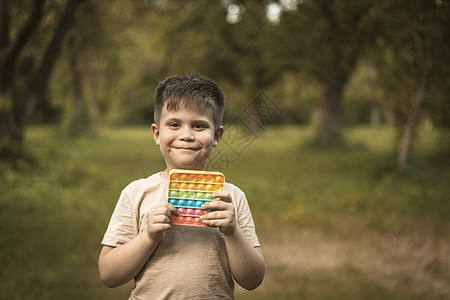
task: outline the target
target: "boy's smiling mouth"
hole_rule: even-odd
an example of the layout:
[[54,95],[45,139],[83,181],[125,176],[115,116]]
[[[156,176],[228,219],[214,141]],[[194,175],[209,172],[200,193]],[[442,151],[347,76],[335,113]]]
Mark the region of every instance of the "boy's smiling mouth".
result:
[[173,148],[177,150],[184,151],[197,151],[201,149],[202,148],[194,147],[180,147],[174,146],[171,148]]

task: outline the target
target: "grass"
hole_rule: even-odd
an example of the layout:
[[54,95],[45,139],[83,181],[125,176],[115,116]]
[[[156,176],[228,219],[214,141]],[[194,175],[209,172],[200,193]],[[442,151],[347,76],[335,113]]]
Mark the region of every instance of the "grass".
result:
[[[450,160],[446,151],[438,147],[439,133],[431,129],[421,129],[410,167],[403,172],[395,171],[394,160],[396,133],[390,129],[348,128],[346,134],[348,145],[331,151],[317,149],[308,144],[313,133],[311,128],[284,126],[270,128],[238,153],[224,143],[218,148],[211,164],[224,172],[228,181],[235,183],[245,191],[252,209],[267,262],[266,279],[260,288],[250,293],[237,288],[236,299],[446,299],[450,297],[450,239],[450,201]],[[133,179],[145,177],[164,168],[159,149],[154,145],[149,128],[135,128],[105,129],[98,135],[71,140],[49,128],[30,128],[26,141],[27,148],[34,157],[34,162],[21,162],[15,170],[4,164],[0,166],[0,299],[126,299],[132,285],[109,290],[100,282],[96,265],[102,237],[121,189]]]

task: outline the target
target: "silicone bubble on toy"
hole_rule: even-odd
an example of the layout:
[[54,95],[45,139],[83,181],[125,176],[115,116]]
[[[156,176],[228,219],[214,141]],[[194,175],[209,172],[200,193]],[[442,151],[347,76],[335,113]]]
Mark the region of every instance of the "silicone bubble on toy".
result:
[[203,215],[211,211],[209,210],[200,209],[203,204],[212,200],[211,196],[214,191],[222,191],[224,186],[225,178],[221,172],[183,170],[175,169],[170,171],[169,176],[169,181],[168,202],[175,206],[178,212],[178,216],[173,214],[170,219],[170,223],[178,225],[197,226],[209,227],[203,224],[200,218]]

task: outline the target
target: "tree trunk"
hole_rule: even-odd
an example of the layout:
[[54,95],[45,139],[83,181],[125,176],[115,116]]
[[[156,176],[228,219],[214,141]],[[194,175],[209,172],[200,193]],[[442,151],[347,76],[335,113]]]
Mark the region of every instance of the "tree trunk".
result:
[[24,135],[23,129],[17,121],[17,117],[14,111],[11,92],[4,94],[0,94],[0,158],[4,158],[8,160],[16,156],[19,151],[23,141]]
[[11,38],[10,18],[9,11],[8,1],[2,0],[0,3],[0,94],[3,95],[11,92],[14,84],[14,73],[16,64],[26,44],[32,35],[36,30],[42,18],[42,12],[45,0],[35,0],[33,3],[33,8],[26,21],[17,32],[14,38]]
[[24,135],[23,124],[20,119],[20,115],[17,109],[21,107],[19,100],[17,102],[14,86],[15,68],[20,55],[29,39],[36,30],[41,19],[44,0],[37,0],[33,2],[33,8],[28,17],[21,27],[16,31],[14,37],[11,36],[10,17],[8,2],[4,0],[0,2],[0,158],[10,159],[11,157],[16,156],[23,141]]
[[378,101],[374,98],[372,98],[371,103],[370,121],[372,129],[379,129],[380,125],[380,112],[379,105]]
[[72,74],[73,96],[73,114],[70,118],[69,126],[73,126],[76,131],[82,127],[83,119],[83,102],[82,81],[82,77],[79,70],[77,53],[75,51],[71,51],[70,56],[70,69]]
[[399,148],[397,159],[397,167],[402,170],[407,164],[410,154],[412,146],[412,142],[419,114],[425,102],[425,98],[428,78],[426,72],[424,71],[421,76],[419,86],[412,106],[405,125],[400,143]]
[[90,96],[88,97],[89,101],[89,113],[91,126],[94,131],[98,131],[101,125],[100,116],[100,112],[98,96],[98,82],[99,70],[98,61],[99,60],[95,59],[88,64],[88,72]]
[[317,139],[319,144],[323,146],[330,146],[340,144],[342,141],[341,125],[342,127],[342,92],[344,84],[342,84],[335,80],[322,81],[322,90],[317,109],[318,126]]
[[57,26],[53,36],[45,52],[39,68],[30,84],[28,91],[28,95],[25,100],[25,106],[24,117],[27,118],[33,114],[37,106],[42,99],[47,88],[56,60],[60,53],[60,49],[65,36],[73,24],[75,13],[78,7],[84,0],[71,0],[66,6]]
[[76,9],[84,0],[72,0],[68,2],[62,14],[53,36],[43,56],[39,67],[35,73],[31,75],[32,79],[26,89],[25,96],[20,96],[15,85],[16,64],[24,47],[32,35],[38,28],[42,18],[43,5],[46,2],[42,0],[35,0],[33,10],[24,25],[17,31],[14,39],[10,39],[9,16],[7,1],[0,1],[0,158],[4,158],[8,159],[16,153],[21,147],[23,142],[27,120],[34,112],[36,107],[44,96],[55,63],[64,37],[72,25]]
[[364,72],[366,80],[370,90],[370,120],[371,128],[374,129],[379,129],[380,125],[380,104],[377,96],[376,85],[372,69],[373,69],[372,64],[366,63],[364,67],[365,72]]

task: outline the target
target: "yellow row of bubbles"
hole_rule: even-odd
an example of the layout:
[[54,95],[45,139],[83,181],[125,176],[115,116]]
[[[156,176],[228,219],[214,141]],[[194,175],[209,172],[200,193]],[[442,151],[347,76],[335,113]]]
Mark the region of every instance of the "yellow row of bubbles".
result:
[[208,184],[198,183],[175,182],[171,182],[170,185],[170,189],[192,190],[199,191],[218,191],[222,189],[222,185],[218,184]]

